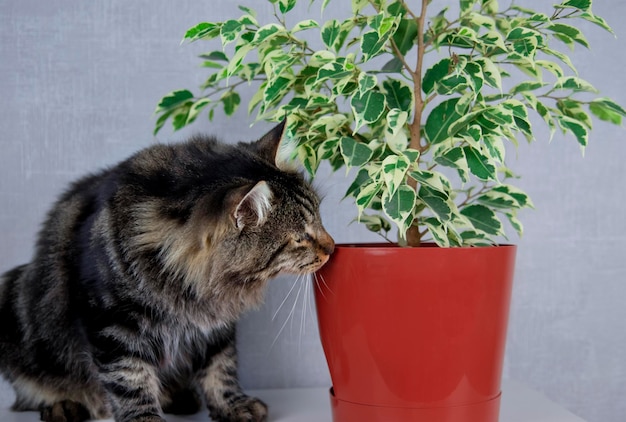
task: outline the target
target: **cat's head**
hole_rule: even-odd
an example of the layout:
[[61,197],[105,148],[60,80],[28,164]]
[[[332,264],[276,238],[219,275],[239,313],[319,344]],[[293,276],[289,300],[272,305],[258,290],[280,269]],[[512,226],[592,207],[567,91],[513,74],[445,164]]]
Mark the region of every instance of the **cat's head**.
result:
[[260,180],[240,187],[229,192],[225,202],[231,236],[226,236],[223,240],[225,249],[234,249],[236,255],[241,257],[243,266],[247,266],[261,278],[272,277],[280,273],[306,274],[315,271],[327,262],[334,249],[334,241],[322,225],[319,209],[320,198],[310,184],[302,177],[293,161],[293,155],[297,144],[286,136],[286,126],[284,121],[257,141],[249,144],[240,144],[240,147],[250,151],[273,168]]
[[334,249],[334,241],[323,227],[319,210],[320,198],[310,184],[295,167],[291,159],[295,148],[293,142],[286,138],[284,121],[255,142],[232,145],[220,144],[209,138],[197,138],[189,143],[155,150],[146,162],[153,163],[158,152],[161,165],[150,165],[160,182],[151,184],[161,194],[164,181],[176,181],[170,189],[177,194],[169,193],[157,200],[153,194],[148,202],[136,205],[140,208],[134,223],[140,229],[133,245],[143,249],[158,249],[161,261],[168,272],[184,279],[186,283],[206,292],[216,288],[226,291],[246,291],[245,286],[262,285],[269,279],[281,273],[305,274],[314,272],[327,262]]

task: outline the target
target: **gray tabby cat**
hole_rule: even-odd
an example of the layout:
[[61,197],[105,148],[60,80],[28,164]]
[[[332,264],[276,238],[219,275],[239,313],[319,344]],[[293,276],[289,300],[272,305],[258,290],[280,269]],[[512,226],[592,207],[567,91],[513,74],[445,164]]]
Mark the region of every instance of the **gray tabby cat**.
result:
[[227,146],[212,138],[195,138],[183,144],[151,146],[116,166],[75,182],[54,206],[42,228],[33,261],[5,273],[0,280],[0,371],[13,386],[17,395],[13,410],[40,410],[42,420],[50,422],[79,422],[89,418],[113,417],[120,422],[162,422],[164,413],[195,413],[204,401],[214,421],[235,422],[267,420],[267,406],[260,400],[246,396],[238,384],[234,326],[241,313],[260,304],[268,280],[282,272],[306,274],[320,268],[333,252],[334,242],[321,225],[318,196],[302,176],[288,165],[289,150],[282,147],[284,122],[254,143]]

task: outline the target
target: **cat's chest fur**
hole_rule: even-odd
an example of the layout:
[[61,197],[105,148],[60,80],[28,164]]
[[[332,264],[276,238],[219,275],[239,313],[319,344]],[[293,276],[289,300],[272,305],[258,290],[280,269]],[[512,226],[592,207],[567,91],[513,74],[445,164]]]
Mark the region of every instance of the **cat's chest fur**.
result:
[[187,318],[182,313],[159,321],[148,320],[141,337],[141,347],[146,347],[144,351],[154,363],[158,369],[161,378],[177,378],[181,375],[194,373],[205,364],[208,357],[215,353],[215,349],[219,349],[221,341],[231,336],[234,330],[234,325],[226,322],[206,321],[193,321]]

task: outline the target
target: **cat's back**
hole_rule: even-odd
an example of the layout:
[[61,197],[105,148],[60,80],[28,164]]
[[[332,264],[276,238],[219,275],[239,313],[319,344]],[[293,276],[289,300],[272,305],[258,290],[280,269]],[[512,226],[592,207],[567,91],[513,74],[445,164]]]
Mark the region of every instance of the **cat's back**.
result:
[[225,144],[211,136],[195,135],[186,141],[172,144],[158,144],[140,151],[121,164],[116,170],[119,174],[121,183],[137,190],[137,192],[158,197],[166,195],[182,195],[200,187],[208,188],[243,178],[253,180],[262,178],[272,167],[265,162],[246,144]]

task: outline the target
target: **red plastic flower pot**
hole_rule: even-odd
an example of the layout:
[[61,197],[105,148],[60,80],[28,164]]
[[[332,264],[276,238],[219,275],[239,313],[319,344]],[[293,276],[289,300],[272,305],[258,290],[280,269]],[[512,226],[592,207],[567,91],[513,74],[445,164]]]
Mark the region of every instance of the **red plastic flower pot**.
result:
[[503,362],[516,248],[512,246],[473,248],[441,248],[431,245],[415,248],[401,248],[391,245],[338,245],[332,258],[316,275],[315,295],[321,339],[332,379],[331,399],[334,422],[498,422],[501,374]]

